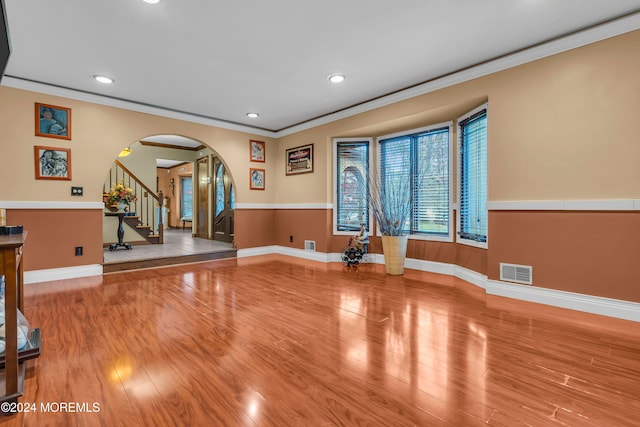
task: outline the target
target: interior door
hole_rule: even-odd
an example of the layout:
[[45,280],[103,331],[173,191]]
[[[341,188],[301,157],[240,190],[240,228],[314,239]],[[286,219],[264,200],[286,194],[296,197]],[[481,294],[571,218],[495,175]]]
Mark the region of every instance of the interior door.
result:
[[213,236],[214,240],[219,240],[227,242],[233,242],[234,236],[234,228],[233,221],[235,205],[235,197],[231,179],[224,165],[219,158],[214,157],[213,162],[214,183],[213,194],[214,199],[213,226],[214,231]]
[[197,213],[196,236],[202,238],[210,238],[208,231],[208,222],[209,214],[208,210],[209,204],[209,193],[208,189],[210,180],[208,175],[209,165],[209,157],[204,157],[197,160],[197,166]]

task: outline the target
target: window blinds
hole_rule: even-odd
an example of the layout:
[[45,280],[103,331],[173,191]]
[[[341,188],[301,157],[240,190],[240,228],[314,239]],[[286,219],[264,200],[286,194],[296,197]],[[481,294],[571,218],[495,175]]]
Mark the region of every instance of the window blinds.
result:
[[444,127],[423,132],[380,140],[380,182],[387,196],[387,203],[401,203],[408,198],[408,210],[403,227],[405,233],[415,234],[449,235],[450,202],[449,179],[449,127]]
[[460,138],[461,142],[460,155],[460,237],[479,242],[487,242],[487,232],[488,218],[486,206],[487,196],[487,110],[485,109],[460,122]]
[[367,140],[360,142],[337,142],[337,149],[337,203],[337,231],[359,231],[361,223],[365,223],[369,231],[369,209],[367,201],[367,191],[369,182],[369,144]]

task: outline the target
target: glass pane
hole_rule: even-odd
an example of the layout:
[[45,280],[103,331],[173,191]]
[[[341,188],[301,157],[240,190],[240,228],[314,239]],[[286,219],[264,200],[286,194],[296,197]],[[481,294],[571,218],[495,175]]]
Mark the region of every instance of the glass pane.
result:
[[216,175],[216,179],[215,183],[216,189],[215,212],[215,216],[217,216],[223,211],[224,207],[225,200],[224,181],[224,166],[221,164],[218,168]]
[[368,231],[369,209],[366,196],[368,183],[369,157],[368,153],[369,145],[367,141],[361,142],[338,143],[337,150],[338,175],[337,180],[337,231],[359,231],[361,223],[365,223]]
[[488,217],[486,208],[487,192],[487,120],[486,111],[461,125],[462,135],[461,166],[461,190],[460,201],[461,237],[486,243]]
[[233,210],[235,209],[235,192],[233,186],[233,184],[231,184],[230,187],[230,209]]
[[449,235],[449,198],[450,194],[449,187],[449,134],[448,129],[444,129],[416,136],[417,159],[418,159],[416,174],[414,178],[414,204],[412,229],[417,232]]
[[380,224],[382,235],[398,235],[401,231],[408,232],[410,228],[411,198],[411,136],[408,135],[381,141],[381,174],[379,184],[381,188],[382,204],[383,211],[382,216],[385,220],[385,224]]
[[193,198],[192,183],[192,177],[181,177],[181,217],[192,217]]

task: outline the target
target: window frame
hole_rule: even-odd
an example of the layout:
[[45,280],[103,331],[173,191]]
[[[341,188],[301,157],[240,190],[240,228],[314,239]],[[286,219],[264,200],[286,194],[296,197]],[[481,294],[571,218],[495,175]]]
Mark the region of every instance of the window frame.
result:
[[[444,122],[433,124],[419,128],[398,132],[391,134],[376,137],[376,178],[382,169],[381,145],[380,141],[393,138],[423,133],[438,129],[448,128],[448,139],[447,143],[448,147],[447,151],[448,159],[448,171],[447,169],[449,192],[448,197],[449,201],[448,212],[448,231],[447,235],[440,235],[424,233],[414,234],[409,233],[408,238],[414,240],[419,240],[445,242],[454,242],[454,208],[453,204],[454,186],[452,182],[454,157],[452,138],[453,138],[453,120]],[[379,229],[376,223],[376,236],[381,236]]]
[[[333,138],[333,172],[332,176],[333,182],[333,204],[332,208],[333,212],[333,235],[346,235],[351,236],[357,233],[359,231],[344,231],[338,230],[338,206],[339,202],[338,197],[338,187],[339,183],[338,174],[338,147],[339,143],[366,142],[368,147],[368,164],[367,177],[364,178],[368,180],[372,173],[373,165],[373,137],[350,137],[348,138]],[[374,220],[373,215],[369,207],[368,224],[369,224],[367,232],[371,233]]]
[[[488,102],[475,108],[457,119],[456,127],[457,131],[457,187],[458,199],[457,203],[458,209],[456,217],[456,243],[462,244],[484,249],[488,249],[489,241],[489,232],[488,211],[487,207],[488,201],[488,189],[489,185],[488,180],[489,150],[489,140],[488,136],[489,128],[489,111]],[[487,194],[487,199],[485,202],[485,210],[487,215],[486,238],[486,242],[481,242],[461,237],[461,232],[462,188],[463,186],[461,174],[462,150],[462,139],[461,122],[469,118],[482,111],[486,109],[486,118],[487,122],[486,127],[487,131],[486,146],[486,160],[485,158],[487,186],[486,190]]]
[[193,207],[194,203],[193,190],[193,177],[190,175],[179,175],[180,183],[180,219],[186,216],[184,212],[184,204],[185,206],[184,199],[184,181],[188,179],[191,181],[191,217],[193,217]]

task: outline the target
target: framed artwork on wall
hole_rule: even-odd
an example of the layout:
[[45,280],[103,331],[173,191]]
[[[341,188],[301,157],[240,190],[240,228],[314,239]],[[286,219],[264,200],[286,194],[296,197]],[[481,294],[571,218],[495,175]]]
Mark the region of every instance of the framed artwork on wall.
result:
[[265,162],[265,142],[261,141],[254,140],[250,140],[250,160],[254,162]]
[[38,136],[62,139],[71,140],[71,108],[62,107],[39,103],[35,103],[35,135]]
[[265,169],[250,168],[250,190],[265,190]]
[[35,175],[35,179],[67,180],[71,180],[71,150],[67,148],[62,148],[42,146],[34,146],[34,153]]
[[286,175],[292,175],[313,172],[313,144],[309,144],[307,145],[291,148],[286,150]]

